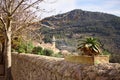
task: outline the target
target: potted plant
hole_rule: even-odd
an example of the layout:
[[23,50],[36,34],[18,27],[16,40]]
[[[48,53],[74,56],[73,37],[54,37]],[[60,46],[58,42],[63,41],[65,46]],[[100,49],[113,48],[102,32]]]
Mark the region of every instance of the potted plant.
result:
[[85,64],[94,64],[105,63],[109,63],[109,56],[107,55],[103,55],[101,50],[100,49],[100,44],[101,46],[100,42],[95,38],[91,37],[89,38],[84,39],[86,40],[79,40],[78,46],[77,49],[82,53],[80,55],[76,56],[72,55],[74,56],[69,56],[65,57],[65,60],[72,62],[80,63]]

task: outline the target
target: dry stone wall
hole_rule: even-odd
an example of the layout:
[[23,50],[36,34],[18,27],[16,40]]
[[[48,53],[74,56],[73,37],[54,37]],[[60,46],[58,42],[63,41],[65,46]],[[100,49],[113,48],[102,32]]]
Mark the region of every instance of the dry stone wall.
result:
[[120,80],[120,64],[116,63],[112,64],[113,63],[107,64],[91,65],[85,65],[73,63],[67,62],[62,58],[58,58],[42,56],[30,54],[22,54],[12,53],[12,75],[14,80]]

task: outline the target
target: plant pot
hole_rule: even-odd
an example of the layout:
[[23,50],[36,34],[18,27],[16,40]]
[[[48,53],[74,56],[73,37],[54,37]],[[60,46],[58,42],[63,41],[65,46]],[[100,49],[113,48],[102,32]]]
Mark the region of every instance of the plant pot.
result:
[[105,63],[109,63],[109,56],[107,55],[93,56],[80,55],[78,56],[66,56],[65,59],[66,61],[71,62],[83,64],[93,64],[91,65],[96,64]]
[[2,64],[0,64],[0,76],[3,75],[4,75],[4,65]]

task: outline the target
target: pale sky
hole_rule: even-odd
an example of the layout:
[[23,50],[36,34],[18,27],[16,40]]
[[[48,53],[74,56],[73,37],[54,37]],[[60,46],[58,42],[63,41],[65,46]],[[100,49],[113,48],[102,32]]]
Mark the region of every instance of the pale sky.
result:
[[120,17],[120,0],[44,0],[46,1],[42,2],[40,6],[41,8],[47,10],[45,11],[49,11],[47,12],[42,14],[42,17],[46,17],[54,15],[63,13],[76,9],[80,9],[88,11],[99,12],[107,13],[112,14],[113,14]]

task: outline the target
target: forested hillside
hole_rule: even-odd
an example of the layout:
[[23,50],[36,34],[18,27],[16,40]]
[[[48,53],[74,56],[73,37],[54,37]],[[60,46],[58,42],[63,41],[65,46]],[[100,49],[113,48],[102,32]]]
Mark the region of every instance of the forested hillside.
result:
[[60,49],[67,49],[71,51],[75,51],[76,46],[77,44],[77,40],[80,39],[91,36],[98,38],[99,38],[102,44],[103,49],[104,49],[112,53],[120,54],[120,17],[118,17],[114,15],[104,13],[96,12],[82,11],[84,10],[81,10],[77,9],[63,14],[57,14],[59,15],[49,17],[42,20],[42,23],[46,25],[47,25],[47,27],[43,27],[40,31],[41,32],[45,35],[44,41],[46,42],[50,42],[51,40],[51,36],[54,35],[56,37],[57,47]]

